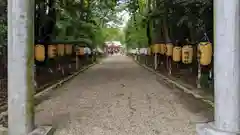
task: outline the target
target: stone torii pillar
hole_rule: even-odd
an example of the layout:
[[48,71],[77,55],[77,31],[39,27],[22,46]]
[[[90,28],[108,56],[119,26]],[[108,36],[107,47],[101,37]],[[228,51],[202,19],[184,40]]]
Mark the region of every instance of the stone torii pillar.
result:
[[32,135],[36,134],[41,135],[48,135],[52,133],[52,128],[48,126],[43,126],[35,129],[34,117],[35,119],[34,110],[34,56],[34,12],[35,4],[34,0],[8,0],[8,135]]
[[240,36],[240,15],[240,0],[214,0],[214,25],[214,32],[215,36],[214,41],[214,73],[215,83],[214,87],[215,97],[215,103],[214,122],[201,124],[197,124],[197,131],[199,135],[240,135],[240,73],[240,44],[239,40]]

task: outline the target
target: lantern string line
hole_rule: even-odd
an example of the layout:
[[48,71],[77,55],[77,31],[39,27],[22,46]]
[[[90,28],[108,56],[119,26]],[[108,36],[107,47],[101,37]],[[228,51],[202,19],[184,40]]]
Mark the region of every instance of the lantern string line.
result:
[[209,42],[210,42],[208,35],[208,33],[212,31],[212,29],[208,31],[203,33],[204,36],[199,40],[202,41],[200,40],[205,40]]

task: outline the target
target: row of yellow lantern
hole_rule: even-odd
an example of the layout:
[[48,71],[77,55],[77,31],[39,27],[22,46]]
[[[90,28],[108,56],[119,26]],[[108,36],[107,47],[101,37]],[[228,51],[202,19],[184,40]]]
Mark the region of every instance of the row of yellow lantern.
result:
[[84,47],[77,47],[76,50],[76,55],[81,56],[83,56],[85,54]]
[[167,44],[156,44],[151,46],[150,48],[151,52],[155,53],[159,53],[163,55],[166,54],[167,56],[171,56],[173,52],[173,44],[169,43]]
[[[178,46],[175,46],[174,48],[173,44],[169,43],[167,44],[160,44],[152,45],[148,50],[148,54],[155,53],[155,54],[158,53],[162,55],[171,56],[174,62],[178,62],[182,61],[184,64],[188,64],[192,63],[193,59],[193,47],[190,45],[186,45],[182,47]],[[200,60],[200,64],[203,65],[208,65],[211,63],[212,59],[213,50],[212,49],[212,44],[208,42],[201,42],[198,46],[198,56]]]
[[191,45],[186,45],[182,47],[176,46],[177,47],[173,47],[173,49],[172,58],[174,62],[178,62],[182,61],[182,63],[187,64],[191,64],[193,59],[193,49]]
[[77,47],[76,50],[76,55],[80,56],[87,55],[85,54],[90,55],[92,53],[91,49],[88,47]]
[[[56,45],[48,45],[47,48],[47,52],[48,58],[51,58],[49,59],[56,57],[57,55],[60,56],[64,56],[64,54],[69,55],[71,55],[73,51],[72,46],[73,45],[69,45],[60,44]],[[34,53],[35,55],[35,59],[38,61],[44,61],[45,59],[46,54],[45,47],[44,45],[35,45]]]

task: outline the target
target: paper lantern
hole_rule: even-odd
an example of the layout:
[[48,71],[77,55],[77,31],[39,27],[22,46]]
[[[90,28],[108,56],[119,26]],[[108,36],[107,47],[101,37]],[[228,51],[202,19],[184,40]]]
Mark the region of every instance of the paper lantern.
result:
[[182,63],[187,64],[191,64],[193,60],[193,47],[190,45],[184,45],[182,48]]
[[173,52],[173,44],[169,43],[167,44],[166,45],[166,50],[165,54],[168,56],[172,56]]
[[57,54],[57,50],[56,45],[48,45],[48,58],[52,58],[56,57]]
[[35,59],[38,61],[44,61],[45,59],[45,49],[44,45],[35,45]]
[[201,42],[199,45],[200,59],[200,64],[203,65],[209,65],[211,63],[212,59],[213,52],[212,45],[212,44],[208,42]]
[[177,46],[173,47],[173,56],[172,57],[174,62],[180,62],[181,60],[181,56],[182,50],[181,52],[181,47]]

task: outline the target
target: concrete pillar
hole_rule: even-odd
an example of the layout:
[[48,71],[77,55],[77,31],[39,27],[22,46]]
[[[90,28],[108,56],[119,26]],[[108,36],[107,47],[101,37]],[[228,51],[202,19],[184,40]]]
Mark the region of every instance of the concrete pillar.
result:
[[34,90],[34,71],[33,73],[34,67],[34,29],[34,0],[26,0],[22,1],[18,0],[8,0],[8,135],[26,135],[31,132],[34,128],[34,104],[33,100]]
[[197,126],[197,131],[199,135],[240,135],[240,125],[240,51],[239,36],[240,27],[239,12],[240,0],[214,0],[215,18],[215,26],[214,31],[215,35],[214,62],[214,74],[215,80],[214,84],[215,94],[215,121],[211,123],[199,124]]

